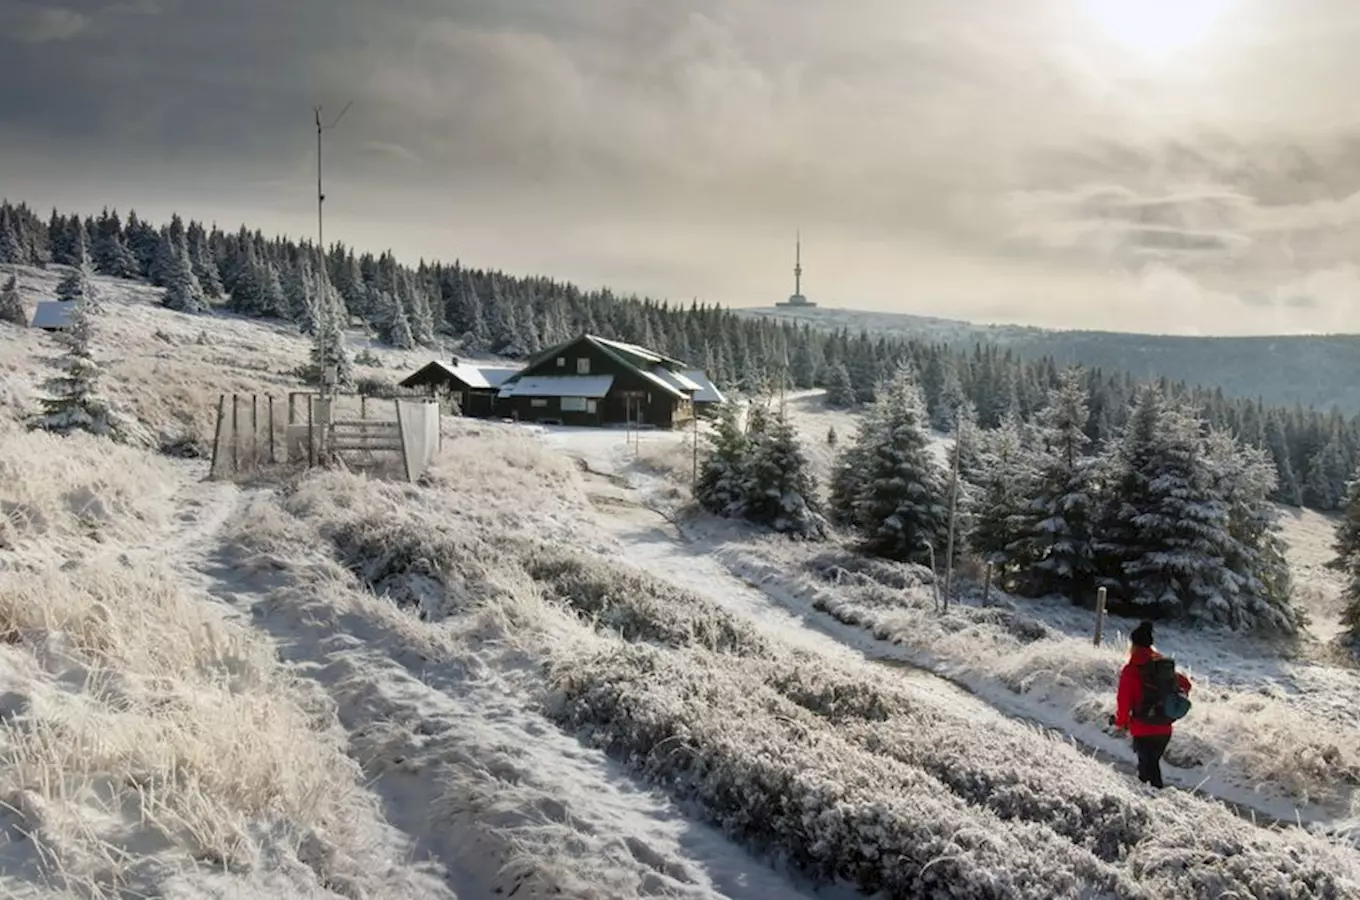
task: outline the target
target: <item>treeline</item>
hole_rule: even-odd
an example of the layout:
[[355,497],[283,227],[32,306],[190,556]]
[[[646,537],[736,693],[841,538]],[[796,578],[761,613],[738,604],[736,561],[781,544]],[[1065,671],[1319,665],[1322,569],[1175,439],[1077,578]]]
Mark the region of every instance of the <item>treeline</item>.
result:
[[[992,429],[1009,415],[1029,422],[1059,382],[1059,367],[1052,358],[1028,360],[987,345],[963,353],[942,343],[813,329],[809,326],[736,315],[711,304],[673,304],[617,295],[607,290],[585,291],[563,282],[422,260],[414,267],[399,264],[392,253],[359,253],[337,242],[320,254],[314,244],[264,236],[243,227],[233,233],[176,217],[162,227],[108,210],[98,216],[38,215],[29,206],[0,203],[0,263],[76,265],[83,258],[93,271],[110,276],[143,279],[167,289],[167,305],[190,313],[213,308],[294,322],[305,333],[323,332],[322,351],[346,381],[352,362],[339,335],[343,328],[360,323],[393,347],[408,349],[454,340],[465,353],[490,353],[520,359],[585,331],[650,346],[703,367],[722,388],[760,396],[779,386],[826,388],[837,405],[861,408],[875,401],[880,383],[905,364],[917,371],[930,419],[939,428],[965,400],[974,405],[981,426]],[[1274,500],[1334,511],[1344,504],[1349,474],[1360,460],[1360,419],[1301,407],[1284,409],[1224,396],[1223,391],[1161,381],[1161,395],[1187,405],[1211,425],[1269,453],[1277,474]],[[1140,386],[1130,375],[1094,369],[1084,372],[1090,412],[1082,430],[1094,442],[1105,442],[1121,432]]]
[[1022,596],[1066,596],[1079,605],[1092,605],[1099,587],[1107,588],[1111,609],[1154,618],[1178,618],[1248,631],[1294,633],[1302,620],[1291,602],[1291,579],[1274,505],[1275,471],[1268,454],[1212,427],[1184,402],[1165,397],[1155,385],[1141,388],[1121,432],[1102,444],[1092,443],[1085,430],[1091,412],[1082,372],[1066,370],[1029,423],[1009,412],[994,428],[979,427],[970,405],[963,405],[957,429],[957,476],[931,452],[931,419],[915,371],[906,366],[881,388],[861,419],[855,439],[840,451],[824,495],[811,481],[783,414],[758,411],[743,435],[730,414],[723,418],[696,489],[696,499],[714,513],[766,523],[781,531],[814,538],[823,536],[822,514],[857,538],[864,553],[942,568],[951,545],[957,557],[970,552],[994,566],[1003,589]]

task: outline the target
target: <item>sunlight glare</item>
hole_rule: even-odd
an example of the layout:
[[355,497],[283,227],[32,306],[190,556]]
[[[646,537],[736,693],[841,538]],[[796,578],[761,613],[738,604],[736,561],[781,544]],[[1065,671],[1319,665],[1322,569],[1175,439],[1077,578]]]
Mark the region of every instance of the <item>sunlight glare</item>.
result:
[[1138,52],[1154,56],[1164,56],[1205,41],[1221,21],[1230,0],[1084,0],[1089,14],[1099,26],[1117,41]]

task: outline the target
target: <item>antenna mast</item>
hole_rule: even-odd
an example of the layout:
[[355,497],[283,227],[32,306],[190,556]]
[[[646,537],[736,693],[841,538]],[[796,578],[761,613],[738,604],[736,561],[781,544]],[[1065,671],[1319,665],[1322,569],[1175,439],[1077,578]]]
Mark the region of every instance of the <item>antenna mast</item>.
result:
[[[330,410],[325,406],[329,396],[330,369],[328,354],[328,342],[331,330],[341,328],[332,309],[328,309],[328,276],[325,256],[323,230],[323,206],[325,197],[322,185],[322,133],[336,126],[352,104],[350,100],[330,124],[323,124],[321,116],[322,108],[318,105],[314,109],[317,138],[317,213],[319,269],[320,283],[317,314],[318,324],[316,335],[319,388],[319,398],[328,420]],[[324,456],[326,427],[322,425],[322,450]]]
[[801,276],[802,272],[801,263],[801,234],[800,230],[796,232],[796,257],[794,273],[795,275],[795,290],[794,294],[801,297]]

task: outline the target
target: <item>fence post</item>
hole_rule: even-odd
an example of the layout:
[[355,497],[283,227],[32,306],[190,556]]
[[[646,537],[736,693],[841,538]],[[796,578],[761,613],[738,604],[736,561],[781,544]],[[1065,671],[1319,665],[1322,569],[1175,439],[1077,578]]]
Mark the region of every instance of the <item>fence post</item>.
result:
[[308,455],[309,467],[315,467],[317,460],[315,437],[314,431],[315,427],[314,416],[315,410],[312,396],[308,394],[307,413]]
[[984,576],[983,599],[983,606],[990,606],[990,591],[992,580],[993,565],[989,562],[985,564]]
[[290,391],[288,395],[288,425],[292,425],[297,424],[297,420],[295,408],[296,392]]
[[267,396],[267,409],[269,424],[269,460],[271,465],[277,464],[275,440],[275,424],[274,401],[273,394]]
[[1102,586],[1097,590],[1096,619],[1096,625],[1094,641],[1094,645],[1098,647],[1102,645],[1103,632],[1107,603],[1107,588]]
[[215,432],[209,476],[210,478],[216,473],[220,447],[225,421],[225,410],[226,394],[220,394],[215,428]]
[[259,463],[258,442],[258,394],[252,394],[252,401],[251,422],[252,426],[251,463],[252,468],[257,467]]
[[949,514],[944,602],[944,609],[947,611],[951,596],[954,559],[954,547],[956,523],[959,470],[960,464],[962,432],[961,427],[961,416],[956,410],[953,456],[951,468]]
[[234,474],[239,472],[239,396],[233,393],[232,398],[232,469]]
[[405,439],[405,429],[403,426],[403,421],[402,408],[399,400],[394,400],[398,429],[398,435],[405,478],[409,483],[413,480],[411,476],[411,463],[407,449],[407,443]]
[[360,417],[362,421],[367,418],[366,417],[367,395],[360,394],[360,401],[361,413]]

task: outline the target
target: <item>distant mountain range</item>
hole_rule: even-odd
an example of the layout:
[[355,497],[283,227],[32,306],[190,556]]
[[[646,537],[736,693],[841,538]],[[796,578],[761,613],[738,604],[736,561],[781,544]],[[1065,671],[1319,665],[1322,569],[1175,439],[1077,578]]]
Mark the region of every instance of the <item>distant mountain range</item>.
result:
[[1061,365],[1076,363],[1145,378],[1166,377],[1175,381],[1221,388],[1227,395],[1263,399],[1269,406],[1301,404],[1327,410],[1334,407],[1349,415],[1360,413],[1360,335],[1302,335],[1243,337],[1199,337],[1092,331],[1064,331],[1012,325],[979,325],[963,321],[915,315],[822,308],[733,308],[742,315],[808,323],[813,328],[913,337],[957,347],[990,342],[1026,358],[1051,356]]

